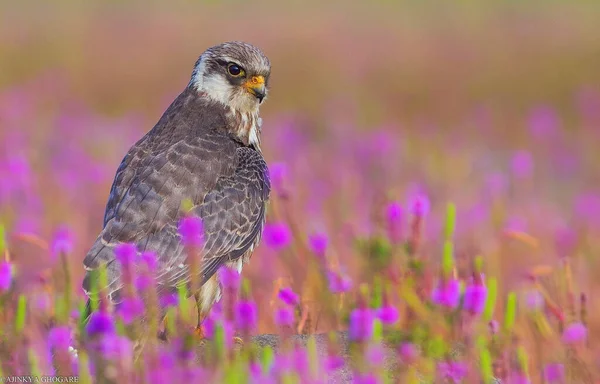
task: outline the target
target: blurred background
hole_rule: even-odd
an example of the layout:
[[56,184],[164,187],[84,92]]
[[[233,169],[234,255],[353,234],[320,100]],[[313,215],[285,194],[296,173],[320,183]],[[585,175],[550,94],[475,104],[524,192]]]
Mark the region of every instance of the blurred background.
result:
[[[455,250],[459,260],[484,255],[489,273],[501,277],[501,290],[520,289],[529,270],[545,265],[552,269],[565,257],[573,257],[578,290],[593,293],[600,275],[598,258],[600,225],[600,40],[600,2],[529,1],[447,2],[421,1],[320,2],[232,1],[93,1],[35,2],[0,2],[0,220],[6,227],[11,256],[20,269],[19,286],[28,290],[53,259],[44,244],[65,224],[73,234],[72,270],[77,279],[82,276],[81,260],[100,230],[107,197],[116,168],[130,146],[154,125],[171,101],[188,83],[194,62],[207,47],[229,40],[243,40],[261,47],[272,61],[271,94],[263,108],[263,150],[268,162],[278,168],[278,186],[268,222],[286,224],[293,233],[295,246],[281,248],[264,242],[245,271],[261,308],[268,308],[275,279],[286,278],[302,293],[309,275],[296,267],[309,257],[307,237],[320,232],[329,236],[328,258],[353,278],[355,286],[369,277],[369,263],[355,245],[357,240],[385,231],[386,205],[397,200],[405,209],[408,224],[410,200],[425,195],[431,203],[422,251],[433,260],[441,258],[441,232],[446,203],[453,200],[459,208]],[[536,246],[505,238],[506,230],[526,233],[534,237]],[[272,321],[267,315],[261,319],[260,332],[273,331]],[[600,317],[590,310],[591,333],[600,327]],[[318,328],[321,332],[329,327],[325,321]],[[591,293],[590,307],[598,307]]]

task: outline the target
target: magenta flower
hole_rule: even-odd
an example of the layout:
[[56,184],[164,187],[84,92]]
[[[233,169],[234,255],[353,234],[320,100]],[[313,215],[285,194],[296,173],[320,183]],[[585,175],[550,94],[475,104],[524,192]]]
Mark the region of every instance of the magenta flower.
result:
[[510,373],[509,378],[507,382],[509,384],[531,384],[531,382],[528,377],[524,374],[519,372],[514,371]]
[[125,298],[118,308],[118,312],[120,316],[125,324],[130,324],[134,320],[143,314],[145,309],[144,303],[141,299],[137,298],[131,298],[127,297],[129,298]]
[[515,176],[519,178],[525,178],[530,177],[533,172],[534,164],[533,158],[530,152],[524,151],[518,151],[514,153],[511,161],[511,165],[512,171]]
[[276,325],[281,326],[293,326],[295,319],[294,311],[292,308],[288,307],[282,307],[284,308],[280,308],[276,309],[274,316],[275,316],[275,321]]
[[388,205],[386,210],[387,228],[388,235],[390,239],[393,243],[397,243],[401,241],[402,217],[402,205],[398,202],[393,202]]
[[392,325],[396,323],[399,319],[399,311],[395,306],[391,305],[386,306],[382,307],[377,310],[377,316],[381,322],[385,325]]
[[66,326],[59,326],[51,329],[48,335],[48,344],[53,348],[57,350],[61,350],[66,351],[71,344],[72,340],[72,333],[70,329]]
[[129,266],[133,264],[137,255],[137,247],[133,244],[128,243],[124,243],[116,246],[114,251],[116,259],[124,266]]
[[450,361],[448,362],[442,362],[438,363],[438,372],[442,379],[448,379],[455,383],[461,383],[466,376],[468,371],[466,365],[463,363],[455,361]]
[[471,282],[465,289],[463,306],[464,310],[472,314],[477,315],[482,313],[484,309],[487,297],[487,287],[483,284],[483,280],[479,282]]
[[382,366],[385,361],[385,349],[381,343],[375,343],[369,345],[366,352],[366,358],[369,363],[373,366]]
[[276,193],[280,194],[284,192],[283,187],[284,189],[284,182],[287,177],[288,171],[286,163],[279,163],[275,162],[277,163],[272,163],[269,167],[269,176],[273,189]]
[[328,244],[328,238],[326,234],[322,233],[315,233],[309,237],[309,246],[311,250],[314,254],[320,258],[324,258]]
[[326,275],[327,273],[328,284],[330,292],[335,293],[341,293],[349,291],[352,287],[352,280],[348,276],[341,272],[335,272],[327,269]]
[[70,232],[67,227],[63,227],[58,230],[54,236],[53,243],[52,241],[51,249],[53,257],[56,257],[61,254],[65,254],[67,255],[73,253],[73,246],[72,237]]
[[12,266],[9,262],[5,261],[0,261],[0,292],[5,292],[9,290],[12,284],[13,274],[13,270]]
[[329,355],[326,361],[326,368],[328,372],[332,372],[344,367],[345,363],[344,358],[338,355],[330,354],[332,355]]
[[230,289],[236,291],[239,289],[241,281],[241,277],[240,273],[236,270],[232,268],[226,266],[222,266],[218,271],[220,284],[221,283],[225,289]]
[[430,203],[429,199],[425,194],[419,193],[414,197],[410,203],[410,209],[412,214],[418,217],[422,217],[427,216],[430,210]]
[[170,294],[166,294],[162,295],[159,299],[159,302],[162,308],[173,307],[178,305],[179,303],[179,298],[177,294],[173,293],[168,293]]
[[413,363],[417,359],[419,355],[419,351],[416,345],[410,342],[405,342],[400,345],[398,352],[400,357],[405,364],[409,364]]
[[295,306],[299,304],[300,300],[299,301],[299,296],[290,288],[286,287],[279,290],[278,296],[280,300],[281,300],[286,304],[290,306]]
[[257,323],[257,310],[256,305],[253,301],[247,300],[240,300],[236,306],[235,319],[237,328],[248,332],[252,330],[256,327]]
[[116,329],[111,316],[107,313],[101,310],[93,312],[90,317],[87,324],[86,329],[87,334],[92,337],[99,335],[107,335],[115,333]]
[[491,334],[495,335],[496,334],[499,332],[500,328],[499,322],[496,320],[491,320],[488,325],[490,330]]
[[544,377],[548,384],[558,384],[565,383],[565,368],[563,364],[557,363],[549,363],[544,368]]
[[111,334],[101,340],[98,346],[99,351],[105,358],[110,359],[118,359],[124,362],[128,362],[132,361],[133,353],[133,346],[131,341],[126,337],[115,334]]
[[529,113],[527,124],[531,135],[537,138],[545,138],[549,137],[551,138],[558,132],[559,122],[558,116],[552,107],[545,105],[541,105],[531,110],[530,115]]
[[433,289],[431,298],[434,304],[441,306],[449,308],[454,309],[458,306],[460,298],[460,284],[458,280],[452,278],[445,282],[439,282],[437,286]]
[[354,377],[353,383],[356,384],[377,384],[380,382],[374,373],[362,373],[355,372]]
[[158,265],[158,259],[157,254],[151,251],[146,251],[142,253],[140,257],[142,261],[148,268],[151,272],[155,272]]
[[587,339],[587,328],[583,324],[579,322],[574,322],[576,323],[572,323],[565,328],[562,335],[562,341],[566,344],[574,344],[582,342]]
[[538,311],[544,308],[545,302],[545,298],[538,290],[532,289],[526,293],[525,300],[526,306],[528,310],[533,311]]
[[154,283],[154,279],[151,277],[145,274],[141,274],[136,277],[135,284],[136,289],[140,292],[142,292],[150,288]]
[[266,224],[264,229],[263,236],[267,245],[272,248],[276,250],[280,250],[290,245],[292,239],[292,235],[288,227],[285,223],[272,223],[270,224]]
[[371,309],[367,308],[362,308],[358,307],[360,308],[356,308],[351,312],[350,317],[348,336],[353,341],[368,341],[373,336],[374,318],[373,314]]
[[203,245],[204,230],[203,225],[201,218],[194,216],[185,216],[180,221],[178,230],[182,237],[183,243],[188,246],[199,247]]

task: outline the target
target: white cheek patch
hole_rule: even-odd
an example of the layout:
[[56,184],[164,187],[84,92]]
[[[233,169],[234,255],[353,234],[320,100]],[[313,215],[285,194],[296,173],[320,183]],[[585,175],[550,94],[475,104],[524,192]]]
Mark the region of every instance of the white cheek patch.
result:
[[215,101],[223,104],[224,105],[229,105],[231,96],[233,92],[232,86],[226,79],[221,76],[211,76],[209,77],[204,77],[202,88],[198,91],[205,92],[208,97]]

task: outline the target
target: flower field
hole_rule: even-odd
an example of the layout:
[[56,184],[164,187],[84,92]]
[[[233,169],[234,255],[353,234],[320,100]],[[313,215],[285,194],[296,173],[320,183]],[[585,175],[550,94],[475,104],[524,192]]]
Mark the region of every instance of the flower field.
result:
[[[332,383],[600,383],[600,304],[595,293],[600,289],[600,44],[600,6],[593,2],[462,2],[454,5],[431,1],[330,3],[258,1],[251,5],[237,1],[175,2],[67,2],[51,5],[33,1],[0,3],[0,382],[24,382],[28,378],[81,383]],[[126,151],[153,126],[176,95],[187,85],[195,59],[208,47],[229,40],[243,40],[259,46],[270,58],[272,70],[269,99],[261,107],[263,152],[269,166],[272,192],[263,239],[241,275],[224,268],[218,271],[225,293],[205,321],[205,338],[197,336],[194,303],[183,289],[176,296],[158,297],[153,283],[157,256],[124,244],[115,253],[125,271],[128,296],[118,311],[101,299],[91,303],[95,311],[86,322],[82,259],[101,229],[106,201],[115,172]],[[179,226],[190,253],[201,239],[202,222],[186,217]],[[256,341],[265,335],[279,340],[277,349]],[[164,323],[157,318],[160,307],[169,309]]]

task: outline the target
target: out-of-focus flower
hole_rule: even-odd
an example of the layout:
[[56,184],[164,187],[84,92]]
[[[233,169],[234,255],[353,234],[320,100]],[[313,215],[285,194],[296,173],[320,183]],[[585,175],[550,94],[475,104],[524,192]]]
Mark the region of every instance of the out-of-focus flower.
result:
[[123,301],[118,308],[118,312],[120,316],[125,324],[129,324],[138,317],[144,313],[145,308],[144,303],[141,299],[134,297],[126,297]]
[[447,379],[451,380],[455,383],[461,383],[466,376],[468,371],[467,367],[464,363],[456,361],[451,361],[447,362],[439,362],[437,367],[438,373],[442,379]]
[[506,176],[502,173],[493,173],[488,175],[486,179],[486,184],[487,188],[492,196],[493,197],[497,197],[503,194],[507,191],[508,185],[508,181]]
[[110,315],[102,310],[100,310],[92,313],[89,319],[86,327],[86,331],[88,335],[93,337],[99,335],[107,335],[115,333],[116,328]]
[[44,314],[48,313],[51,308],[52,302],[51,298],[49,294],[45,292],[37,292],[31,296],[33,306],[37,312]]
[[377,384],[380,382],[374,373],[363,373],[355,372],[354,376],[354,380],[353,383],[356,384]]
[[267,245],[272,248],[276,250],[280,250],[286,247],[290,244],[292,239],[292,235],[288,226],[284,223],[278,222],[280,223],[274,223],[266,224],[263,233],[263,237]]
[[399,317],[399,311],[395,306],[391,305],[387,305],[382,307],[377,310],[377,316],[381,322],[385,325],[393,325],[398,321]]
[[524,374],[520,372],[519,372],[514,371],[509,374],[509,377],[507,383],[510,384],[531,384],[531,382],[528,377]]
[[409,364],[413,363],[417,359],[419,355],[419,351],[416,345],[410,342],[405,342],[400,345],[398,352],[400,357],[405,364]]
[[188,246],[201,247],[203,243],[204,234],[204,230],[203,225],[201,218],[194,216],[185,216],[180,221],[178,230],[182,237],[184,244]]
[[525,300],[526,308],[531,311],[538,311],[544,308],[545,303],[545,299],[541,292],[540,293],[537,289],[533,289],[526,292],[525,296]]
[[137,255],[137,247],[133,244],[127,243],[123,243],[116,246],[114,251],[116,259],[124,266],[129,266],[133,264]]
[[64,254],[68,255],[72,253],[73,249],[72,235],[71,234],[67,227],[62,227],[55,233],[53,241],[51,247],[53,257],[56,257],[61,254]]
[[271,183],[273,189],[276,193],[280,194],[284,192],[284,182],[287,178],[288,170],[286,163],[276,162],[271,164],[269,167],[269,175]]
[[549,363],[544,368],[544,378],[548,384],[560,384],[565,383],[565,368],[563,364],[557,363]]
[[412,214],[416,216],[421,217],[427,216],[430,210],[430,200],[426,195],[422,193],[418,193],[411,201],[409,206]]
[[369,364],[373,366],[382,366],[385,361],[385,349],[381,343],[373,343],[368,346],[366,353],[366,358]]
[[299,301],[299,297],[291,288],[287,287],[279,290],[278,296],[280,300],[281,300],[286,304],[291,306],[295,306],[299,304],[300,300]]
[[584,324],[578,322],[574,322],[576,323],[572,323],[565,328],[562,335],[562,341],[567,344],[574,344],[578,343],[583,342],[587,339],[587,329]]
[[460,297],[460,284],[458,280],[453,278],[449,278],[446,282],[440,281],[437,286],[433,289],[432,294],[432,300],[435,304],[453,309],[457,307],[459,303]]
[[240,273],[236,270],[227,266],[223,266],[218,270],[220,284],[221,283],[225,289],[230,289],[236,291],[239,289],[241,281],[241,277]]
[[51,329],[48,335],[48,342],[49,346],[57,350],[67,351],[72,341],[72,333],[68,326],[60,326]]
[[483,281],[471,281],[469,285],[465,289],[463,306],[464,310],[473,314],[477,315],[482,313],[484,309],[487,297],[487,287],[485,286]]
[[350,315],[349,328],[348,335],[351,341],[355,341],[362,342],[367,341],[371,339],[373,335],[374,321],[374,317],[373,312],[370,308],[366,308],[358,307],[353,310]]
[[541,105],[531,110],[527,120],[527,124],[530,134],[538,139],[545,138],[552,138],[558,132],[559,124],[559,119],[555,110],[549,106],[545,105]]
[[153,286],[154,280],[154,279],[146,274],[141,274],[136,277],[135,286],[138,291],[142,292],[148,289]]
[[99,351],[105,358],[110,359],[118,359],[126,364],[132,361],[133,353],[133,346],[131,341],[126,337],[115,334],[111,334],[101,340],[98,346]]
[[390,240],[394,243],[398,243],[401,241],[402,233],[401,234],[402,226],[402,205],[398,202],[393,202],[387,205],[386,212],[387,230]]
[[496,320],[491,320],[488,325],[491,333],[492,334],[494,335],[498,333],[500,328],[499,322]]
[[253,301],[247,300],[241,300],[236,304],[235,319],[237,328],[246,331],[252,331],[256,327],[257,323],[257,312],[256,305]]
[[526,178],[531,176],[533,172],[534,164],[533,158],[530,152],[520,150],[514,153],[511,162],[511,168],[514,175],[518,178]]
[[325,255],[328,244],[328,238],[326,234],[322,233],[313,233],[309,238],[309,246],[312,252],[317,256],[322,259]]
[[574,210],[577,217],[587,224],[591,224],[597,226],[600,222],[600,194],[596,193],[586,193],[581,195],[576,198]]
[[330,292],[335,293],[341,293],[349,291],[352,287],[352,281],[349,276],[340,271],[336,272],[327,269],[326,275],[327,273],[328,285]]
[[0,261],[0,292],[5,292],[9,290],[11,286],[13,277],[13,270],[12,265],[7,261]]
[[154,252],[150,251],[144,251],[140,256],[140,257],[142,261],[148,268],[151,272],[155,272],[158,265],[158,258],[157,256]]
[[162,307],[164,308],[177,306],[179,303],[179,298],[177,294],[167,294],[160,296],[160,297],[159,301],[161,306]]
[[289,307],[284,307],[280,308],[277,308],[274,315],[275,319],[275,324],[279,326],[293,326],[295,319],[294,310]]
[[332,355],[329,355],[326,361],[326,368],[328,372],[331,372],[339,369],[343,367],[345,364],[344,358],[340,356],[335,354],[330,354]]

